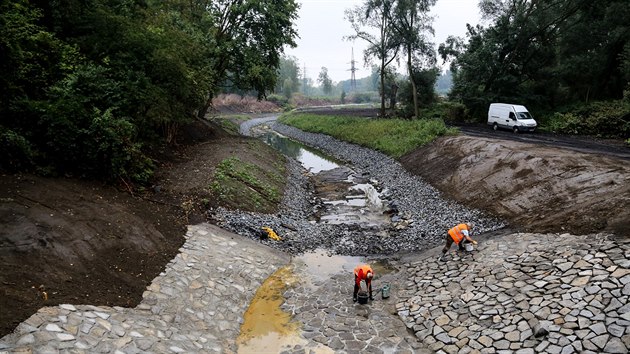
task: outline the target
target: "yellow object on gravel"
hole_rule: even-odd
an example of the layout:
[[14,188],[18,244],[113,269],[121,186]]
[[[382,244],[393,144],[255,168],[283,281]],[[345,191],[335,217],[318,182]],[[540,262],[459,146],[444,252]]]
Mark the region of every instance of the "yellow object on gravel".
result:
[[273,229],[270,228],[265,226],[266,227],[262,227],[262,230],[266,231],[268,235],[268,237],[276,241],[281,241],[281,238],[275,233]]

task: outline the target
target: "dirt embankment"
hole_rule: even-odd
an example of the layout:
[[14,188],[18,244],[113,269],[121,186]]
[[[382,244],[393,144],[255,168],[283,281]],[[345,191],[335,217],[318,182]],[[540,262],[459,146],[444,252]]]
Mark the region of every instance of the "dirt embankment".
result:
[[485,210],[503,218],[515,226],[531,232],[569,232],[573,234],[584,234],[604,230],[611,231],[619,235],[630,236],[630,161],[593,154],[587,154],[564,149],[497,139],[459,136],[442,138],[403,157],[401,161],[408,171],[419,175],[442,191],[445,195],[465,204]]
[[142,292],[176,254],[183,241],[185,223],[178,208],[133,197],[112,187],[99,183],[60,178],[51,179],[28,175],[1,175],[0,180],[0,299],[0,336],[10,333],[17,325],[42,307],[66,303],[117,306],[135,306],[141,299]]

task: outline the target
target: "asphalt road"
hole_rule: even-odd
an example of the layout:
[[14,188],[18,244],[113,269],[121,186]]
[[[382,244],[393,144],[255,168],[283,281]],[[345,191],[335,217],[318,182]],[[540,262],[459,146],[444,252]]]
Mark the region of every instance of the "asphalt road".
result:
[[620,140],[613,140],[601,139],[590,137],[562,135],[543,132],[523,133],[513,133],[512,131],[504,130],[494,131],[490,126],[484,125],[459,125],[457,126],[463,134],[471,136],[498,139],[517,141],[521,142],[569,149],[585,153],[599,154],[623,159],[630,160],[630,147],[626,145]]

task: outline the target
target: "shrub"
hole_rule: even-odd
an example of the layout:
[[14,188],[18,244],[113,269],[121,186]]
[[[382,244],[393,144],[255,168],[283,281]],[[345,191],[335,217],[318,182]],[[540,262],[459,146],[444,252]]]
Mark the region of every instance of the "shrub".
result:
[[[245,96],[241,96],[237,94],[222,94],[213,98],[212,103],[215,110],[222,111],[254,113],[267,112],[274,112],[278,111],[280,105],[268,99],[267,101],[262,101],[252,96],[247,95]],[[286,100],[286,98],[279,96],[283,98],[279,100]]]
[[32,166],[34,153],[31,144],[20,134],[1,126],[0,127],[0,149],[4,153],[0,161],[0,170],[14,172],[24,168],[28,168]]
[[622,100],[606,101],[595,102],[585,105],[573,106],[563,112],[557,112],[545,122],[545,129],[559,133],[570,134],[589,135],[608,138],[622,138],[627,139],[630,135],[630,102]]
[[349,94],[348,94],[346,98],[346,102],[351,103],[364,103],[375,102],[379,101],[379,97],[377,92],[353,92]]
[[282,107],[286,106],[289,100],[286,96],[276,94],[272,94],[267,96],[267,101],[271,102],[281,107]]

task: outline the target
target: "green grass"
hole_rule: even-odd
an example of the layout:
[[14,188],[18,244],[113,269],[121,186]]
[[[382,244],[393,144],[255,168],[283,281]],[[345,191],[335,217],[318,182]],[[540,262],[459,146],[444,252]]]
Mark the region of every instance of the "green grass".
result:
[[316,115],[305,113],[295,113],[282,116],[280,122],[308,132],[321,133],[332,136],[338,139],[368,147],[384,153],[394,158],[398,158],[413,150],[426,144],[443,135],[456,135],[459,131],[455,128],[447,128],[442,119],[414,120],[390,119],[375,119],[348,117],[329,115]]
[[[281,196],[277,184],[283,183],[282,172],[272,173],[262,170],[259,166],[242,161],[235,157],[230,157],[220,162],[217,166],[213,180],[209,187],[215,197],[220,201],[234,207],[248,210],[252,208],[271,208],[281,200]],[[240,201],[243,205],[232,205],[236,201]]]

